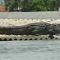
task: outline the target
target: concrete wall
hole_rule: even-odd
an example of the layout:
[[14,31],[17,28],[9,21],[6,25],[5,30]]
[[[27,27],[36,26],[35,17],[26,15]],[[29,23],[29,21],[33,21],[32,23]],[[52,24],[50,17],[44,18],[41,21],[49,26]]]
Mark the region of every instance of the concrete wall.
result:
[[3,17],[3,19],[7,18],[20,19],[60,19],[60,12],[54,11],[55,12],[50,11],[52,12],[0,12],[0,19],[2,19]]

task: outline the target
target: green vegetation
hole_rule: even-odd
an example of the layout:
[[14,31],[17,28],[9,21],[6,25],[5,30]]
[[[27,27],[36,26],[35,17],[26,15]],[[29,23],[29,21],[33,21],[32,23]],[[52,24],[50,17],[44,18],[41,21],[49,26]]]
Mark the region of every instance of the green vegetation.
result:
[[6,9],[9,11],[14,11],[14,8],[15,10],[18,6],[18,4],[17,0],[16,0],[9,2],[4,5],[6,5]]
[[[25,12],[26,10],[26,12],[31,11],[58,11],[59,9],[60,4],[60,0],[22,0],[24,1],[18,0],[12,0],[10,3],[6,4],[6,9],[9,9],[9,11],[15,11],[13,10],[19,11],[17,10]],[[18,8],[19,8],[19,9],[18,10]]]
[[33,0],[33,5],[32,3],[33,10],[40,11],[52,11],[60,9],[59,8],[59,0]]

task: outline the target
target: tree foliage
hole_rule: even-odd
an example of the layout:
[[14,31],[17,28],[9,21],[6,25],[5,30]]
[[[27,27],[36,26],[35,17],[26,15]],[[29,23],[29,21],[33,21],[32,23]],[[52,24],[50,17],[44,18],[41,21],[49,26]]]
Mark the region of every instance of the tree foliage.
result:
[[54,11],[59,9],[59,0],[33,0],[32,5],[33,10],[38,11]]
[[20,10],[24,12],[27,11],[25,12],[32,11],[58,11],[59,9],[60,4],[60,0],[22,0],[24,1],[18,0],[13,0],[13,2],[6,4],[6,7],[9,7],[9,10],[12,11],[13,11],[13,10],[18,8],[18,6],[22,9]]

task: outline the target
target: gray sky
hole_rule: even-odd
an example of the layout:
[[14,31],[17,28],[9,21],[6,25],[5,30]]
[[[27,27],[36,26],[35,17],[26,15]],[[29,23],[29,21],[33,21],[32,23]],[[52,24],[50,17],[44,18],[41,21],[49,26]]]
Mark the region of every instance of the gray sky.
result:
[[4,0],[0,0],[0,4],[4,2]]

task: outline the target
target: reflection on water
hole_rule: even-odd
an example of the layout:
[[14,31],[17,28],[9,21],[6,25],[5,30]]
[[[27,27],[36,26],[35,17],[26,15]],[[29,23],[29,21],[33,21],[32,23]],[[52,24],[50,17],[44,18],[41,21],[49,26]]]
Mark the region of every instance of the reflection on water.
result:
[[33,60],[31,59],[36,60],[41,60],[39,59],[44,60],[60,60],[60,41],[55,41],[57,40],[53,41],[13,41],[7,42],[9,41],[4,42],[0,42],[0,60],[21,60],[19,59],[24,60]]

